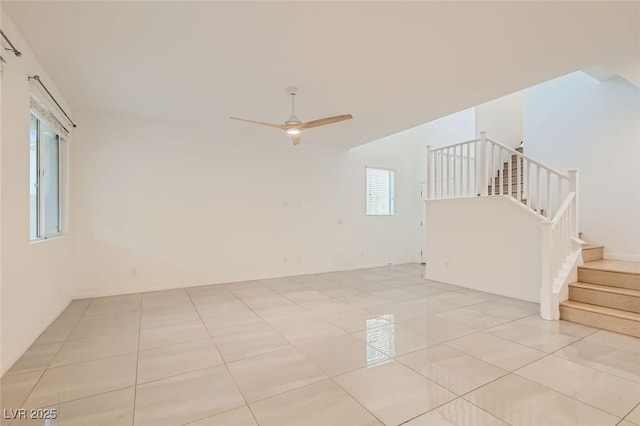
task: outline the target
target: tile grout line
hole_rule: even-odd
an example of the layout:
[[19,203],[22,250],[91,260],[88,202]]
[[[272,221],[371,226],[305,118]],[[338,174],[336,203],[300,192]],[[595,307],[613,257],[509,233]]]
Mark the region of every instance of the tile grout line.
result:
[[[530,349],[536,350],[545,354],[541,357],[531,361],[513,370],[507,370],[495,364],[483,360],[475,356],[457,348],[451,346],[446,344],[457,339],[453,339],[440,343],[455,350],[457,350],[475,359],[503,369],[506,373],[478,387],[458,396],[471,404],[504,422],[509,424],[506,420],[499,417],[472,402],[465,397],[471,393],[512,374],[536,384],[563,395],[578,402],[592,407],[602,412],[618,417],[618,416],[579,400],[573,397],[526,378],[516,373],[516,371],[550,356],[563,348],[572,345],[575,341],[553,352],[549,353],[530,347],[508,339],[505,339],[499,336],[493,336],[515,344]],[[505,322],[504,324],[508,324],[533,315],[533,314]],[[485,332],[487,330],[482,330],[459,338],[462,338]],[[406,366],[424,377],[426,377],[416,370],[398,360],[401,364]],[[407,355],[425,350],[426,349],[420,349],[403,355]],[[599,330],[596,331],[577,340],[576,342],[579,341],[593,334]],[[444,388],[450,391],[455,394],[456,393],[447,388]]]
[[[352,395],[331,377],[325,373],[323,369],[296,348],[296,346],[283,336],[278,330],[274,329],[275,332],[287,341],[289,342],[293,349],[297,352],[310,363],[313,365],[326,376],[326,378],[298,387],[291,389],[251,402],[253,404],[264,400],[282,395],[286,393],[319,383],[325,380],[330,380],[337,386],[341,389],[352,399],[367,412],[370,414],[381,423],[384,424],[381,420],[365,407],[363,406],[361,402]],[[255,314],[259,316],[262,320],[266,322],[262,316],[245,303],[246,306]],[[258,425],[260,425],[249,403],[247,405]],[[296,305],[305,310],[307,310],[300,306],[296,302],[292,301]],[[305,284],[300,284],[307,288],[310,288]],[[233,376],[229,370],[229,374]],[[331,336],[334,337],[339,337],[337,336]],[[321,339],[321,340],[327,340],[325,339]],[[350,334],[351,333],[345,333]]]
[[[391,359],[399,364],[404,366],[415,372],[426,379],[433,382],[434,381],[430,379],[411,367],[402,363],[398,358],[439,345],[444,345],[448,347],[450,342],[462,338],[482,333],[486,333],[493,336],[526,348],[536,350],[545,354],[543,356],[519,367],[512,371],[508,371],[503,375],[461,395],[459,395],[455,398],[416,416],[415,418],[437,409],[441,406],[457,399],[462,399],[468,402],[492,416],[498,418],[465,398],[471,393],[480,389],[494,382],[511,374],[529,381],[526,377],[520,376],[516,371],[526,367],[529,365],[551,356],[555,358],[560,358],[557,353],[568,347],[589,337],[599,332],[599,329],[594,329],[594,331],[581,337],[576,340],[558,348],[550,352],[541,351],[537,348],[519,343],[515,341],[494,335],[488,332],[488,330],[518,321],[536,314],[530,313],[523,316],[509,320],[505,319],[504,323],[495,326],[480,330],[470,334],[443,341],[439,341],[434,345],[419,349],[397,356],[390,357]],[[345,332],[345,333],[338,336],[331,336],[323,338],[317,341],[312,341],[301,344],[295,344],[284,336],[277,330],[272,327],[262,316],[251,307],[246,304],[244,299],[242,299],[235,293],[231,290],[227,288],[225,283],[225,289],[234,295],[234,297],[256,315],[272,329],[286,341],[289,343],[290,347],[312,364],[316,366],[319,370],[324,372],[322,368],[311,360],[303,353],[300,352],[299,347],[309,344],[312,344],[333,338],[353,334],[364,330],[365,329],[352,332],[345,330],[323,317],[315,311],[301,305],[300,303],[307,303],[304,301],[302,302],[298,302],[286,296],[287,292],[280,293],[267,285],[261,283],[261,280],[253,280],[265,288],[271,290],[279,296],[289,301],[294,305],[314,317],[327,322],[329,324]],[[27,400],[31,395],[44,375],[49,369],[58,368],[64,366],[55,367],[51,367],[51,364],[55,359],[66,343],[73,332],[78,326],[85,315],[94,302],[95,298],[93,298],[89,303],[80,316],[80,318],[73,327],[52,359],[43,371],[38,380],[27,397]],[[290,392],[309,386],[311,386],[326,380],[330,380],[346,392],[346,394],[354,400],[375,418],[378,418],[363,406],[360,402],[334,380],[334,378],[329,376],[325,373],[326,378],[310,383],[306,385],[284,391],[280,393],[263,398],[252,402],[252,404]],[[314,287],[325,283],[308,284],[292,281],[306,289],[312,290],[337,301],[339,303],[343,303],[353,307],[354,310],[358,309],[363,310],[363,308],[341,300],[325,292],[330,290]],[[142,297],[144,293],[140,293],[140,312],[138,318],[139,322],[138,333],[138,344],[136,370],[136,381],[134,385],[134,419],[135,417],[135,400],[137,389],[137,378],[140,349],[140,342],[142,327],[142,322],[141,318],[142,314],[142,306],[143,302]],[[209,336],[214,345],[220,354],[222,355],[217,347],[215,340],[208,327],[204,324],[204,320],[200,312],[195,304],[191,295],[186,288],[183,288],[196,312],[200,321],[206,329]],[[534,381],[530,381],[533,383],[563,395],[570,399],[582,404],[592,407],[597,410],[612,415],[618,419],[618,415],[610,413],[592,405],[579,400],[571,396],[558,391],[541,384]],[[235,379],[227,364],[265,355],[268,353],[251,356],[237,360],[227,362],[221,355],[222,361],[231,377],[233,379],[237,389],[240,390]],[[467,308],[479,313],[479,314],[490,315],[481,311],[476,311],[469,307],[489,302],[485,301],[469,305],[457,305],[451,309],[445,310],[439,313],[446,312],[454,310]],[[348,288],[365,293],[368,295],[372,295],[372,293],[361,290],[360,287],[352,287],[346,284],[342,284],[338,281],[326,279],[326,283],[332,283],[344,285],[344,288]],[[580,363],[575,363],[589,368],[600,373],[609,375],[623,379],[627,381],[633,382],[633,381]],[[362,281],[363,285],[370,282],[375,283],[380,281],[393,280],[399,277],[385,277],[382,279],[371,281]],[[243,398],[245,404],[252,414],[254,419],[257,420],[249,404],[243,394],[239,392]],[[501,367],[475,357],[474,355],[461,351],[462,352],[471,357],[478,360],[495,366],[501,368]],[[348,374],[362,368],[356,368],[335,376],[337,377]],[[188,342],[181,342],[170,345],[166,345],[155,348],[147,349],[151,350],[174,345],[183,344]],[[407,286],[385,286],[389,289],[401,289]],[[214,414],[212,417],[241,407],[237,407]],[[402,302],[399,300],[387,300],[387,303],[397,304]],[[370,345],[366,341],[362,341],[365,345],[379,351],[380,350]],[[97,359],[102,359],[120,356],[128,354],[120,354]],[[636,407],[640,406],[639,403],[626,414],[627,417]],[[149,383],[160,380],[166,379],[167,377],[163,377],[146,383]],[[112,390],[96,394],[99,395],[115,391],[117,390]],[[429,296],[417,295],[421,298],[429,299]],[[464,326],[464,323],[448,320],[454,323],[459,324]],[[454,290],[450,292],[459,292],[467,289],[462,289]],[[68,364],[66,365],[74,365],[87,361],[81,361],[76,363]],[[207,367],[202,369],[194,370],[192,371],[198,371],[212,367]],[[80,399],[87,398],[87,396],[75,399],[73,401]],[[186,373],[181,373],[169,377],[173,377]],[[576,362],[569,359],[561,358],[572,362]],[[537,327],[535,325],[531,325],[532,329]],[[413,419],[413,418],[403,422],[403,424]],[[119,390],[128,388],[129,387],[117,389]],[[616,350],[618,349],[612,347],[611,349]],[[629,353],[625,351],[621,351],[619,352]],[[376,315],[370,314],[373,316],[380,317]],[[85,339],[76,339],[80,341]],[[452,348],[456,350],[461,350],[456,348]],[[443,386],[442,387],[445,389],[450,390]],[[300,291],[304,291],[304,289],[300,289]],[[576,336],[568,336],[572,338]],[[190,340],[189,342],[191,342],[196,340]],[[88,360],[92,362],[96,360]],[[96,395],[91,395],[88,397],[95,396]],[[450,391],[455,395],[455,392]],[[539,328],[543,331],[545,329]],[[438,313],[434,313],[435,316]],[[608,347],[608,345],[602,345]],[[280,349],[274,349],[275,351]]]
[[[592,327],[595,331],[582,337],[577,340],[554,351],[546,354],[545,356],[530,362],[510,372],[510,374],[513,374],[523,379],[562,395],[580,403],[588,406],[600,411],[619,418],[617,414],[614,414],[597,407],[591,404],[580,400],[572,396],[558,390],[556,390],[545,385],[529,379],[515,372],[534,363],[551,356],[558,358],[561,358],[554,355],[557,352],[580,341],[584,340],[602,330]],[[619,379],[620,377],[582,364],[576,363],[581,366],[588,368],[600,373],[608,374]],[[626,379],[628,382],[637,383]],[[640,402],[636,405],[636,406],[640,406]],[[517,344],[519,342],[512,342]],[[570,360],[566,361],[575,362]],[[527,347],[529,346],[523,345],[521,345]],[[468,393],[464,395],[465,397]],[[624,420],[623,416],[622,420]]]
[[[510,375],[514,375],[522,379],[530,382],[534,384],[542,387],[553,392],[561,395],[574,401],[611,416],[616,418],[621,419],[617,414],[614,414],[580,400],[572,396],[544,385],[522,376],[518,374],[514,371],[500,378],[506,377]],[[461,396],[463,398],[467,401],[477,406],[477,405],[465,397],[469,395],[469,394],[478,390],[487,385],[500,379],[491,380],[492,381]],[[521,368],[523,368],[531,364],[530,362]],[[544,357],[531,363],[541,360],[547,356]],[[483,407],[478,406],[479,409]]]
[[631,420],[626,420],[627,418],[635,409],[640,408],[640,402],[638,402],[630,411],[626,413],[624,417],[622,417],[622,420],[625,420],[631,423],[636,423],[629,421]]
[[[97,358],[87,359],[89,360],[76,361],[65,364],[55,366],[51,366],[47,367],[47,370],[54,370],[60,368],[77,365],[90,362],[102,360],[129,355],[136,353],[136,350],[125,352],[117,354],[105,356],[98,356]],[[115,334],[111,335],[101,336],[85,339],[80,339],[69,341],[70,342],[77,342],[91,339],[101,337],[116,337],[121,335]],[[51,361],[55,360],[55,358]]]
[[[206,329],[212,343],[218,352],[229,377],[232,379],[235,386],[238,392],[244,401],[244,405],[248,407],[257,425],[258,424],[257,420],[253,412],[250,408],[248,403],[244,395],[241,391],[235,378],[231,372],[216,343],[210,331],[206,325],[201,315],[196,306],[190,293],[185,289],[185,291],[203,325]],[[201,419],[215,416],[222,413],[218,413],[211,416],[205,417]],[[224,288],[229,291],[233,294],[226,286]],[[240,408],[241,407],[236,407],[232,409]],[[244,304],[244,301],[241,302]]]
[[[423,415],[431,412],[457,399],[462,399],[468,402],[463,396],[502,378],[512,373],[511,371],[507,370],[488,362],[475,357],[475,356],[466,353],[455,348],[448,346],[443,342],[430,347],[434,347],[442,345],[461,352],[477,360],[503,370],[506,373],[480,386],[462,394],[459,394],[448,388],[436,382],[432,379],[426,376],[409,365],[404,363],[394,356],[393,360],[408,368],[428,380],[457,396],[455,398],[445,402],[429,410],[403,422],[399,425],[405,424],[414,419]],[[508,424],[505,420],[498,417],[480,407],[479,408],[493,417]],[[405,356],[426,350],[427,348],[417,350],[398,356],[401,357]]]
[[[328,379],[341,389],[366,412],[370,414],[374,418],[384,425],[384,422],[370,410],[358,399],[353,395],[345,388],[338,383],[335,378],[361,369],[363,368],[357,368],[355,369],[341,374],[333,377],[327,375]],[[387,356],[388,355],[374,347],[370,345],[365,341],[362,341],[366,346],[371,347]],[[321,371],[325,372],[320,367],[307,357],[303,354],[302,354],[307,360],[318,367]],[[378,365],[389,362],[394,360],[394,357],[389,357],[389,360],[382,362]],[[353,336],[353,333],[346,333],[349,335]]]
[[[511,371],[502,369],[507,372],[503,375],[480,386],[479,387],[457,397],[468,402],[477,407],[483,411],[486,412],[493,417],[501,420],[508,424],[506,421],[497,417],[491,413],[478,406],[474,404],[470,401],[465,398],[468,394],[477,390],[489,384],[507,376],[511,374],[515,375],[524,379],[525,380],[530,380],[526,378],[519,375],[515,371],[553,355],[554,353],[559,351],[598,332],[601,330],[595,329],[593,332],[579,338],[575,341],[561,347],[551,352],[541,351],[540,349],[525,345],[522,344],[509,339],[505,339],[499,336],[496,336],[490,333],[487,334],[497,337],[509,342],[523,347],[529,349],[535,350],[544,354],[543,356],[519,367],[515,370]],[[478,330],[477,332],[473,333],[463,336],[438,343],[439,344],[446,344],[454,340],[465,337],[481,333],[485,333],[492,328],[501,326],[521,320],[524,318],[529,317],[535,315],[535,313],[528,313],[528,314],[515,318],[505,321],[505,322],[494,327],[490,327],[486,329],[482,330]],[[602,412],[609,414],[615,417],[619,417],[616,415],[608,412],[599,408],[586,403],[575,398],[541,384],[532,381],[532,383],[539,385],[548,389],[554,392],[557,392],[577,402],[591,407]],[[473,308],[469,307],[479,305],[487,301],[469,305],[459,306],[451,310],[467,308],[475,311]],[[406,365],[396,359],[396,357],[391,358],[402,365]],[[418,372],[407,366],[407,367],[429,380],[429,378],[424,376]],[[425,348],[410,352],[410,353],[419,352]],[[466,354],[477,359],[473,354]],[[434,407],[433,410],[426,411],[428,412],[433,411],[439,407]],[[426,413],[427,412],[419,414],[416,418]],[[340,385],[334,381],[332,377],[329,378],[335,383]],[[400,303],[397,301],[390,301],[393,303]],[[487,314],[480,311],[476,311],[482,314]],[[359,403],[359,401],[349,394],[353,398]],[[405,423],[413,419],[410,419],[402,423]],[[634,410],[632,409],[627,415]],[[489,363],[488,364],[494,365],[496,364]],[[455,391],[451,393],[455,395]],[[535,325],[530,327],[535,328]],[[404,356],[409,354],[403,354]],[[484,361],[480,359],[480,361],[487,362]],[[348,372],[342,374],[348,374]],[[571,337],[576,337],[574,336],[568,336]],[[344,390],[349,393],[346,389]],[[443,403],[439,406],[444,405]],[[452,348],[458,350],[460,349]],[[359,369],[349,371],[354,371]],[[502,368],[497,366],[495,367]],[[465,353],[467,352],[461,351]],[[436,385],[441,386],[437,384],[437,382]],[[444,388],[448,390],[450,389]],[[593,369],[599,371],[599,370]]]
[[135,424],[136,404],[137,398],[138,380],[138,376],[140,353],[141,330],[142,324],[142,310],[144,294],[141,292],[140,299],[140,312],[138,332],[138,342],[136,354],[136,368],[134,381],[133,385],[134,389],[133,405],[132,410],[132,420],[131,422],[132,426]]
[[[86,313],[92,303],[94,299],[91,299],[73,327],[71,329],[69,333],[56,353],[51,360],[43,370],[38,379],[27,395],[25,399],[20,403],[21,407],[26,403],[31,396],[42,379],[46,373],[49,369],[50,364],[54,361],[56,357],[73,332],[79,324],[82,318]],[[59,401],[54,405],[59,405],[63,402]],[[12,419],[9,423],[10,424],[16,419]],[[72,300],[65,310],[69,307],[73,300]],[[43,333],[47,330],[45,329]]]

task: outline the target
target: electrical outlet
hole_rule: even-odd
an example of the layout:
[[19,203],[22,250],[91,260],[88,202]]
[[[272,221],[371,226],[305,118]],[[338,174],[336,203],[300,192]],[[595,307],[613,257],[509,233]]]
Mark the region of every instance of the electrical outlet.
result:
[[133,276],[137,276],[137,269],[135,268],[131,268],[130,271],[130,275]]

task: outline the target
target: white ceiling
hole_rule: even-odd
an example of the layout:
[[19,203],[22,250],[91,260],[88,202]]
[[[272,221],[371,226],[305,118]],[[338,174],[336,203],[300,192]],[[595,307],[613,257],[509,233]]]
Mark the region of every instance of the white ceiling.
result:
[[[297,100],[298,115],[304,120],[352,112],[354,120],[308,131],[304,138],[348,146],[362,144],[590,65],[606,62],[609,57],[635,54],[633,17],[639,3],[583,2],[490,2],[294,2],[191,2],[3,1],[2,6],[14,22],[76,113],[84,109],[209,127],[222,135],[241,133],[250,125],[227,119],[230,115],[265,121],[282,122],[289,116],[289,99],[283,88],[294,83],[302,88]],[[276,129],[264,128],[265,134],[281,140],[283,136]]]

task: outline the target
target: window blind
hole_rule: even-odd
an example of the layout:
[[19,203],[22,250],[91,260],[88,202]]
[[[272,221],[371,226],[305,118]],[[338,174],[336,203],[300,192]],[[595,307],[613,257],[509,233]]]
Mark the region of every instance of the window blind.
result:
[[366,167],[366,186],[367,204],[366,209],[367,215],[394,215],[394,172],[391,170]]

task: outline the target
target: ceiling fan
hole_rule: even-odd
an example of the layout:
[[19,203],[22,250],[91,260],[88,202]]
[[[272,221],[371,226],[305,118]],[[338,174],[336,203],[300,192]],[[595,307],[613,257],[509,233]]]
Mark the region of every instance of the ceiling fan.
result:
[[300,137],[301,131],[307,129],[335,123],[353,118],[351,114],[341,115],[323,118],[302,123],[295,113],[295,97],[298,90],[298,87],[291,86],[286,88],[291,97],[292,107],[292,115],[282,124],[275,124],[251,120],[234,117],[229,117],[232,119],[278,128],[286,131],[295,146],[300,143]]

